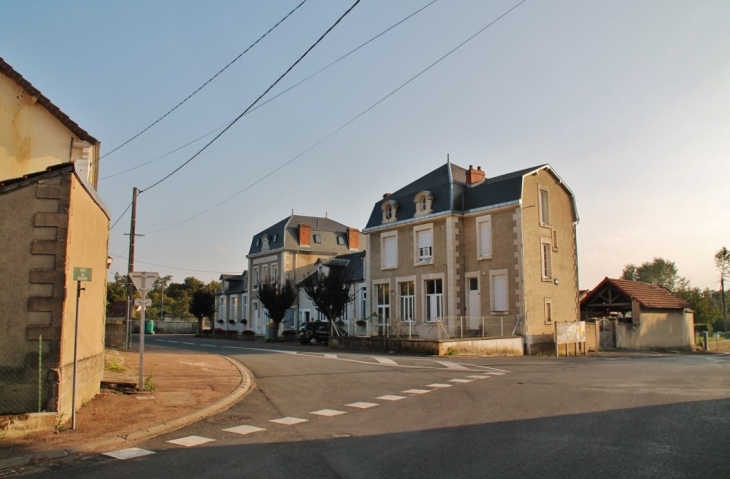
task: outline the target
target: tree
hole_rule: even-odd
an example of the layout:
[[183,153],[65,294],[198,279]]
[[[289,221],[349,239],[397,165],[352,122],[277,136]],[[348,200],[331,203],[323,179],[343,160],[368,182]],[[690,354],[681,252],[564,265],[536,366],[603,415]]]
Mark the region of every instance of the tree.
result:
[[725,333],[728,331],[727,324],[725,293],[724,283],[730,274],[730,252],[726,247],[722,247],[715,255],[715,262],[716,266],[720,272],[721,285],[722,313],[723,324]]
[[279,326],[285,315],[287,310],[291,307],[297,297],[297,290],[288,278],[283,285],[275,281],[258,284],[258,298],[263,307],[266,309],[269,317],[274,324],[274,334],[273,341],[278,341],[278,332]]
[[352,290],[350,285],[351,281],[345,269],[341,267],[329,267],[329,272],[324,272],[320,271],[308,277],[304,283],[304,289],[305,293],[319,311],[328,319],[334,332],[339,334],[339,329],[334,326],[334,321],[343,315],[348,304],[354,300],[355,294]]
[[122,275],[117,272],[115,274],[113,282],[107,282],[106,312],[109,313],[114,303],[118,301],[126,301],[127,295],[127,277]]
[[686,288],[678,290],[676,294],[689,303],[694,313],[694,320],[695,324],[704,324],[709,326],[713,330],[718,329],[720,316],[720,311],[718,293],[707,288],[703,290],[696,288]]
[[189,308],[189,312],[198,319],[198,329],[199,333],[202,332],[203,326],[203,319],[206,317],[213,318],[215,311],[215,294],[207,288],[202,288],[197,290],[193,293]]
[[644,262],[638,267],[632,264],[628,264],[624,266],[621,279],[645,282],[662,286],[671,291],[675,291],[680,287],[688,287],[688,282],[683,278],[678,275],[678,271],[674,262],[666,260],[660,257],[655,257],[652,262]]

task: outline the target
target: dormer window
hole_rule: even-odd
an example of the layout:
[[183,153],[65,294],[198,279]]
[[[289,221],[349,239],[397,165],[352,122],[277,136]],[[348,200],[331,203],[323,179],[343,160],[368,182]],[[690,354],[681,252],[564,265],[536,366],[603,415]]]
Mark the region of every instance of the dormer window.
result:
[[432,193],[425,190],[420,192],[414,197],[414,202],[416,206],[415,217],[421,216],[429,214],[433,212],[432,204],[434,197]]
[[277,233],[275,234],[274,234],[272,242],[274,242],[275,243],[278,239],[278,233]]
[[321,235],[319,234],[315,234],[314,233],[313,238],[314,243],[320,244],[321,242]]
[[337,244],[340,245],[344,245],[345,243],[345,238],[341,235],[337,235]]
[[387,200],[383,203],[382,208],[383,214],[383,218],[382,223],[388,223],[393,222],[397,220],[397,214],[398,204],[393,200]]

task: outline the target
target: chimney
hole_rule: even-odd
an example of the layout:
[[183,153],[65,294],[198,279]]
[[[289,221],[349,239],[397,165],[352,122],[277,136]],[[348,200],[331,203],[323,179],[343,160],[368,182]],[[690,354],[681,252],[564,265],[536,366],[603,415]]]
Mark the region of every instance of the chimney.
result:
[[348,228],[347,231],[348,242],[348,246],[350,250],[359,250],[359,230],[355,228]]
[[473,165],[469,165],[469,169],[467,172],[467,185],[472,185],[477,183],[485,179],[485,173],[482,171],[480,165],[474,170]]
[[310,225],[305,224],[301,223],[299,226],[299,242],[300,246],[311,246],[311,229]]

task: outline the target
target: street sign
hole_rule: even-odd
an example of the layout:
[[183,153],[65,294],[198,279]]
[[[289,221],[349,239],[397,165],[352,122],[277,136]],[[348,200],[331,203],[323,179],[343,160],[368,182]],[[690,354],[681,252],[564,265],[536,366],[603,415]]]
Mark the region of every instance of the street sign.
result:
[[146,298],[147,293],[152,289],[155,281],[159,278],[159,274],[156,272],[130,272],[129,275],[132,281],[135,286],[139,291],[143,298]]
[[[134,305],[136,306],[140,306],[142,304],[142,300],[140,298],[136,298],[134,301]],[[148,307],[152,305],[152,301],[151,298],[148,298],[144,300],[144,302],[145,306],[149,306]]]
[[92,268],[78,267],[74,267],[73,272],[73,281],[79,281],[88,282],[92,280]]

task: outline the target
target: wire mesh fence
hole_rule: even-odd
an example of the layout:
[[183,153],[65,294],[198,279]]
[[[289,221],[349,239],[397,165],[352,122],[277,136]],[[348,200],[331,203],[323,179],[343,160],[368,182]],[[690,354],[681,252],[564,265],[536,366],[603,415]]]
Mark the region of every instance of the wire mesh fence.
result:
[[439,340],[461,338],[482,338],[511,336],[516,333],[517,321],[515,316],[502,316],[476,317],[458,316],[456,317],[444,317],[431,321],[423,320],[403,321],[392,319],[385,321],[381,318],[375,318],[368,320],[349,321],[341,325],[349,336],[369,337],[384,337],[404,339]]
[[44,341],[41,334],[36,340],[30,340],[7,337],[0,342],[2,354],[0,356],[0,414],[17,414],[37,412],[42,412],[46,409],[49,393],[48,379],[51,371],[50,362],[48,357],[49,347],[49,341]]

